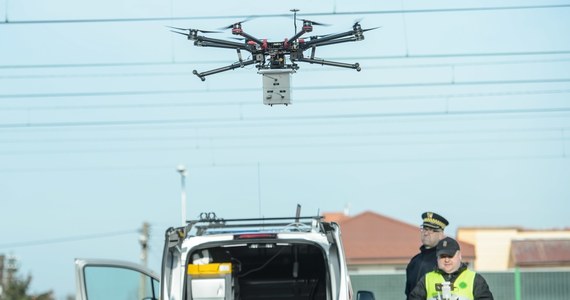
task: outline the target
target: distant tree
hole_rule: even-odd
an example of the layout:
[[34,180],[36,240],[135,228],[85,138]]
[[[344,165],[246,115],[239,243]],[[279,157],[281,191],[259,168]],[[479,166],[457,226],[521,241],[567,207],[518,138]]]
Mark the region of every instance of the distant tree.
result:
[[5,285],[2,295],[0,295],[0,300],[55,300],[52,290],[44,293],[33,295],[28,295],[28,289],[32,280],[32,276],[28,275],[27,279],[23,279],[16,277],[12,278],[10,282]]

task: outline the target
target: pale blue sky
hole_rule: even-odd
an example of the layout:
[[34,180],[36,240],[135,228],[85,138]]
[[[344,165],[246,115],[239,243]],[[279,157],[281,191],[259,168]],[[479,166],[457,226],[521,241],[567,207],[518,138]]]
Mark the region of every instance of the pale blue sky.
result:
[[[437,210],[452,222],[448,232],[453,236],[458,226],[518,226],[531,229],[570,227],[570,50],[570,1],[355,1],[288,1],[281,6],[258,1],[138,1],[0,0],[0,253],[17,256],[22,274],[33,274],[32,290],[39,292],[54,289],[59,299],[74,292],[73,257],[94,257],[139,261],[138,229],[145,220],[152,225],[150,267],[158,272],[165,228],[180,225],[180,178],[175,166],[187,165],[188,219],[195,219],[200,212],[212,211],[225,218],[293,215],[298,202],[304,215],[343,210],[348,204],[352,215],[369,210],[416,225],[423,210]],[[193,47],[183,36],[170,33],[165,25],[213,30],[250,16],[263,16],[242,24],[245,31],[257,37],[279,40],[293,36],[293,20],[285,17],[291,8],[301,9],[299,16],[332,25],[315,28],[314,35],[345,31],[359,18],[364,28],[382,26],[365,34],[365,41],[317,49],[316,57],[361,64],[363,72],[304,64],[292,77],[293,106],[263,106],[260,75],[251,67],[214,75],[203,82],[190,73],[232,64],[238,58],[232,50]],[[229,37],[229,32],[212,36]]]

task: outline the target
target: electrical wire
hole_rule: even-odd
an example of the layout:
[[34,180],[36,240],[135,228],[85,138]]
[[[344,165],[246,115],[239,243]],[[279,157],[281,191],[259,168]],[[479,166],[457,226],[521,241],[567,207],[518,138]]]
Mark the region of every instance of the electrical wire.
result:
[[[72,78],[94,78],[141,77],[158,77],[195,76],[191,71],[165,71],[161,72],[153,71],[151,72],[140,71],[136,72],[106,73],[76,73],[58,74],[54,73],[46,74],[32,74],[16,75],[12,74],[4,75],[0,75],[0,79],[52,79],[61,78],[65,79]],[[371,66],[367,66],[365,70],[371,70],[375,69],[384,70],[420,68],[446,68],[453,67],[458,68],[462,67],[483,66],[512,65],[521,64],[542,64],[570,62],[570,58],[551,59],[508,60],[496,61],[462,62],[429,63],[413,64],[401,64],[397,65],[389,64]],[[342,58],[330,58],[334,60],[345,60],[356,61],[364,59],[369,60],[381,59],[383,58],[363,57],[346,57]],[[226,61],[201,61],[200,64],[218,64],[227,63]],[[199,62],[170,62],[171,65],[198,63]],[[303,72],[319,72],[322,70],[312,69],[307,69]],[[31,65],[27,65],[26,68],[35,68]],[[341,69],[336,69],[336,71],[344,71]],[[1,69],[7,66],[0,66]]]
[[[570,55],[570,50],[559,50],[555,51],[521,51],[515,52],[511,51],[495,52],[467,53],[449,53],[427,54],[414,54],[392,55],[357,56],[335,57],[328,57],[328,59],[335,60],[387,60],[402,59],[406,60],[417,59],[432,59],[455,58],[495,57],[530,56],[543,56]],[[58,69],[59,68],[95,68],[118,67],[158,66],[199,64],[227,64],[228,60],[214,60],[192,61],[170,61],[141,62],[93,63],[46,64],[12,65],[8,64],[0,65],[0,69],[27,69],[50,68]]]
[[60,145],[64,143],[109,143],[109,142],[122,144],[136,142],[154,142],[158,141],[162,142],[199,141],[217,141],[238,140],[243,141],[263,139],[277,139],[281,141],[288,139],[309,139],[313,140],[317,138],[367,138],[397,136],[402,137],[408,136],[447,135],[486,134],[523,133],[544,133],[566,131],[570,134],[570,127],[562,126],[558,127],[530,128],[503,128],[459,130],[422,130],[400,131],[384,131],[362,132],[336,132],[324,134],[307,133],[283,134],[276,136],[275,134],[217,135],[200,136],[190,135],[179,135],[167,137],[163,136],[125,137],[113,137],[95,138],[91,137],[59,138],[61,137],[39,139],[35,137],[32,139],[21,138],[15,139],[0,139],[0,144],[7,146],[17,144],[25,144],[29,143],[40,144],[56,144]]
[[0,249],[11,248],[16,248],[34,246],[44,246],[50,244],[64,243],[71,242],[75,242],[85,240],[97,239],[113,237],[131,234],[138,233],[138,229],[133,230],[125,230],[112,232],[91,234],[85,235],[80,235],[57,238],[53,238],[34,240],[8,243],[0,244]]
[[538,138],[485,138],[473,139],[453,140],[409,141],[383,141],[375,142],[371,141],[359,142],[350,141],[334,142],[314,142],[316,141],[294,143],[286,142],[269,144],[263,143],[244,145],[246,144],[234,145],[215,145],[184,146],[179,144],[173,147],[159,146],[161,147],[144,147],[140,146],[129,148],[85,149],[72,150],[68,149],[64,150],[48,150],[42,149],[32,150],[0,151],[0,156],[51,155],[62,155],[75,154],[98,153],[120,153],[166,151],[183,151],[194,150],[198,151],[221,150],[252,149],[292,149],[315,148],[358,148],[382,146],[415,146],[438,145],[468,145],[497,144],[520,144],[525,143],[566,142],[570,141],[570,137],[542,137]]
[[14,123],[6,123],[0,124],[0,129],[31,128],[83,127],[118,126],[131,126],[150,125],[157,126],[161,125],[188,124],[193,124],[203,126],[204,124],[226,122],[228,126],[233,126],[232,123],[246,123],[269,122],[273,123],[286,121],[309,120],[326,121],[333,120],[343,120],[359,118],[369,119],[386,118],[419,117],[463,116],[476,115],[494,115],[498,114],[503,115],[507,114],[566,113],[570,112],[570,107],[563,107],[527,109],[510,109],[478,110],[446,111],[416,112],[378,113],[327,114],[319,115],[310,115],[287,117],[257,117],[247,118],[239,117],[235,118],[183,119],[140,120],[112,121],[80,121],[58,122],[36,122]]
[[242,278],[250,274],[258,271],[261,270],[267,266],[272,261],[278,256],[282,253],[285,248],[285,246],[281,246],[281,249],[280,249],[272,256],[265,262],[260,266],[256,268],[248,270],[248,271],[242,274],[238,274],[238,278]]
[[[513,80],[475,81],[451,81],[429,82],[396,83],[390,84],[366,84],[344,85],[314,85],[298,86],[294,88],[297,90],[350,90],[354,89],[359,90],[366,89],[389,88],[437,87],[446,86],[466,86],[487,85],[532,84],[555,83],[566,83],[570,82],[570,78],[546,78],[544,79]],[[31,98],[47,98],[92,97],[124,96],[143,95],[193,94],[233,93],[255,92],[259,90],[256,88],[225,88],[214,91],[207,89],[198,90],[196,89],[181,89],[136,91],[138,90],[126,91],[83,92],[68,92],[40,93],[0,94],[0,99]]]
[[[552,89],[548,90],[511,90],[492,92],[446,93],[414,95],[390,96],[356,97],[323,98],[319,99],[311,98],[300,98],[296,100],[300,103],[328,103],[345,102],[350,101],[351,103],[364,102],[402,101],[411,100],[440,99],[460,99],[482,97],[519,96],[542,95],[553,95],[570,93],[570,89]],[[161,99],[159,103],[108,104],[94,104],[90,105],[86,104],[62,105],[43,105],[7,106],[2,107],[2,110],[25,111],[56,110],[78,110],[131,109],[170,108],[213,106],[217,107],[224,106],[248,106],[259,105],[259,102],[228,100],[222,101],[215,98],[204,102],[189,101],[175,102],[165,102]]]
[[[233,19],[240,20],[254,17],[257,18],[289,18],[292,14],[271,14],[247,15],[206,16],[164,17],[134,18],[118,18],[96,19],[70,19],[36,20],[18,20],[12,19],[9,15],[9,11],[7,11],[5,20],[0,25],[21,24],[55,24],[78,23],[106,23],[129,22],[151,22],[160,21],[193,20]],[[492,11],[540,9],[552,9],[569,8],[570,4],[551,4],[549,5],[505,6],[475,7],[461,8],[416,9],[412,9],[363,11],[354,11],[342,12],[334,11],[332,12],[297,14],[299,17],[308,16],[314,17],[319,16],[350,15],[374,15],[397,14],[415,14],[438,13],[469,12]]]
[[[485,156],[479,155],[462,155],[455,157],[427,157],[423,156],[414,158],[387,157],[371,159],[363,159],[343,160],[339,159],[329,160],[307,160],[271,161],[257,161],[221,162],[213,161],[205,163],[203,162],[189,162],[193,169],[230,168],[257,168],[258,166],[267,167],[317,166],[359,165],[391,164],[426,163],[437,163],[487,161],[509,161],[532,160],[548,160],[567,161],[570,157],[563,148],[560,153],[538,154],[499,154],[491,153]],[[39,172],[51,174],[55,172],[69,172],[71,173],[80,171],[91,172],[116,172],[125,171],[130,172],[144,170],[155,170],[160,169],[165,171],[172,170],[172,164],[158,165],[138,165],[117,167],[116,165],[110,166],[104,166],[100,165],[95,166],[73,167],[62,168],[64,167],[28,168],[21,167],[15,168],[0,168],[0,173],[9,173],[7,174]]]

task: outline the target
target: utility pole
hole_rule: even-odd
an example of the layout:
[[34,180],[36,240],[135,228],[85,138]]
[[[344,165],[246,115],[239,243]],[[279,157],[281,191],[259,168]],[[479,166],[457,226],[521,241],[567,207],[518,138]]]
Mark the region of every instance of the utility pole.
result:
[[[141,256],[140,256],[142,264],[144,267],[148,268],[148,245],[150,237],[150,224],[147,222],[143,222],[142,228],[140,231],[139,242],[141,246]],[[145,297],[147,289],[147,283],[146,276],[141,273],[140,278],[139,295],[139,299],[149,299]]]
[[177,168],[177,172],[179,172],[181,176],[181,218],[182,226],[186,226],[186,189],[185,184],[187,173],[186,167],[183,165],[179,165]]
[[140,238],[139,236],[139,242],[141,246],[141,256],[140,256],[142,264],[146,267],[148,267],[148,244],[150,236],[150,225],[148,222],[144,222],[142,226]]
[[15,256],[9,256],[7,260],[7,266],[6,271],[7,275],[6,282],[6,287],[10,286],[14,280],[15,278],[15,273],[16,273],[18,269],[18,265],[17,260]]
[[5,285],[4,284],[4,264],[5,256],[2,254],[0,254],[0,299],[2,296]]

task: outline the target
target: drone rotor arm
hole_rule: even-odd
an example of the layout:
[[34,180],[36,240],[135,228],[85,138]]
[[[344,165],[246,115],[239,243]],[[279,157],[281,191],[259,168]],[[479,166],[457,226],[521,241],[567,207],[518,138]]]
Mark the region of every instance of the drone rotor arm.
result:
[[261,46],[262,44],[263,46],[264,42],[242,31],[239,35],[247,39],[245,40],[250,40]]
[[329,40],[319,41],[317,39],[314,43],[310,43],[310,44],[306,42],[305,45],[303,45],[302,49],[304,50],[315,47],[329,45],[344,43],[349,42],[359,41],[359,39],[355,37],[348,37],[346,38],[339,39],[333,40]]
[[[355,37],[355,32],[352,30],[346,32],[328,35],[323,37],[318,38],[307,41],[303,44],[303,49],[307,49],[313,46],[326,45],[330,45],[331,43],[325,43],[327,42],[337,40],[341,38],[350,37]],[[342,43],[347,42],[351,42],[353,38],[348,38],[350,39],[346,39],[338,40],[341,42],[332,43],[334,44]]]
[[256,63],[256,60],[252,59],[250,60],[244,61],[240,61],[227,66],[214,69],[208,71],[200,72],[200,73],[195,70],[194,69],[193,74],[197,76],[203,81],[205,81],[205,77],[211,75],[239,68]]
[[323,59],[315,58],[310,58],[300,57],[302,58],[297,58],[296,61],[304,62],[312,64],[328,65],[329,66],[348,68],[352,69],[356,69],[358,71],[362,70],[361,69],[359,63],[350,64],[341,62],[329,61]]
[[242,43],[230,41],[218,39],[204,37],[202,36],[198,36],[195,40],[195,46],[210,47],[224,48],[235,49],[242,49],[251,52],[250,46],[244,43]]
[[292,43],[299,39],[302,35],[306,33],[306,32],[302,30],[297,33],[287,41],[290,43]]

